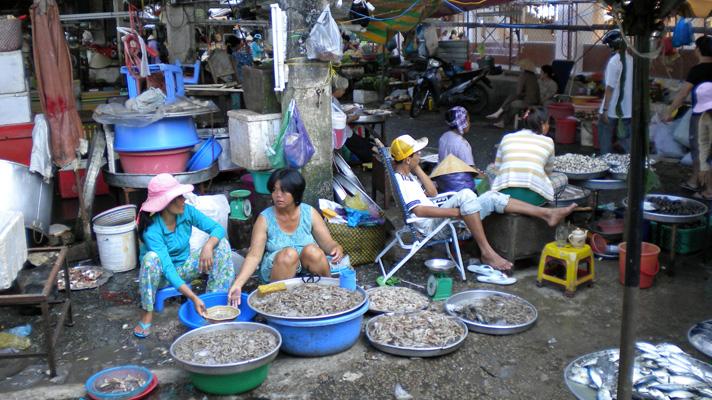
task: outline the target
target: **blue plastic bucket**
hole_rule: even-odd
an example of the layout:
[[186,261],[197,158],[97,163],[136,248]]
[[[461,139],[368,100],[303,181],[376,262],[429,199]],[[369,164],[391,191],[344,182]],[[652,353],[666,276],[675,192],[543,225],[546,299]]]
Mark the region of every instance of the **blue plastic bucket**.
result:
[[[207,325],[209,323],[196,312],[192,301],[189,300],[181,305],[178,314],[180,320],[184,325],[190,329],[195,329]],[[220,305],[227,305],[228,294],[224,292],[214,292],[204,294],[199,296],[207,308]],[[240,307],[239,305],[240,315],[233,321],[252,321],[257,313],[247,304],[248,294],[242,292]]]
[[187,147],[191,147],[200,142],[198,137],[196,128],[192,117],[181,117],[177,118],[165,118],[143,127],[133,127],[121,125],[115,125],[115,134],[114,149],[118,152],[141,152],[167,150]]
[[216,161],[217,161],[223,150],[221,146],[214,137],[210,137],[202,143],[198,149],[190,159],[187,164],[187,171],[198,171],[209,167]]
[[354,345],[359,338],[363,316],[368,309],[370,302],[366,301],[363,306],[351,313],[331,318],[311,320],[290,320],[271,318],[267,318],[267,323],[281,333],[283,342],[280,350],[293,355],[310,357],[323,356],[339,353],[348,349]]

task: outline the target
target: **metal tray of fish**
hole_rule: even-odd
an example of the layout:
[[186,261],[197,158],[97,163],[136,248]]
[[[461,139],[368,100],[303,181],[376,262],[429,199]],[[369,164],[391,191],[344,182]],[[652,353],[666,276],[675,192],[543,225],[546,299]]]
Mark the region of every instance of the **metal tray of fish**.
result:
[[[369,310],[371,313],[378,314],[398,312],[410,312],[427,309],[430,304],[429,298],[417,290],[405,287],[393,286],[380,286],[367,289],[366,291],[369,296]],[[422,306],[417,306],[417,304],[410,303],[411,306],[416,308],[401,311],[395,310],[379,309],[375,301],[374,292],[378,292],[380,290],[388,290],[390,289],[399,290],[409,292],[402,294],[406,297],[410,296],[413,300],[422,302]],[[394,298],[398,296],[394,294]]]
[[708,320],[696,324],[689,329],[688,334],[688,340],[693,347],[708,357],[712,358],[712,320]]
[[[471,290],[458,293],[450,297],[445,304],[445,309],[448,314],[460,319],[467,325],[470,330],[480,333],[495,335],[509,335],[522,332],[532,327],[536,322],[538,318],[538,313],[535,307],[530,303],[524,299],[516,295],[504,292],[489,290]],[[452,311],[455,306],[470,302],[477,299],[485,298],[491,296],[502,296],[515,298],[530,306],[534,312],[533,318],[525,323],[513,325],[489,325],[459,317]]]
[[366,325],[365,330],[368,341],[377,349],[386,353],[402,356],[411,357],[435,357],[440,356],[454,352],[462,346],[468,334],[468,330],[466,324],[458,318],[447,316],[459,325],[462,329],[462,335],[458,340],[448,345],[441,347],[405,347],[379,342],[373,339],[370,333],[370,326],[375,323],[380,319],[394,314],[381,314],[370,319]]
[[603,170],[585,173],[577,173],[562,171],[555,171],[558,172],[563,173],[571,180],[577,181],[594,179],[603,177],[607,175],[610,169],[603,169]]
[[590,179],[580,183],[580,185],[586,188],[594,190],[621,190],[627,188],[627,183],[625,180],[609,179]]
[[568,184],[564,189],[554,200],[549,202],[552,205],[556,207],[566,207],[574,203],[581,204],[590,196],[591,192],[590,190],[573,185]]
[[[701,398],[712,398],[710,386],[712,374],[712,366],[696,359],[685,353],[677,346],[667,343],[662,343],[656,346],[646,342],[638,342],[633,376],[633,398],[640,399]],[[578,400],[595,400],[603,398],[615,399],[619,358],[619,349],[613,348],[583,355],[568,364],[564,371],[565,384]],[[670,396],[674,391],[676,396]]]
[[[286,320],[316,320],[334,317],[350,313],[361,308],[368,299],[368,295],[364,289],[358,286],[357,286],[356,290],[363,295],[363,300],[356,305],[344,311],[330,314],[322,315],[315,317],[311,316],[299,317],[290,317],[268,313],[260,310],[255,304],[254,300],[259,294],[257,290],[253,291],[248,298],[248,305],[254,309],[258,313],[268,318]],[[340,280],[337,278],[326,278],[322,277],[317,281],[309,284],[340,286]],[[288,290],[297,286],[306,284],[302,278],[293,278],[291,279],[283,280]]]
[[666,214],[660,213],[655,210],[644,210],[644,219],[654,221],[665,223],[686,223],[695,222],[699,220],[707,213],[708,209],[706,205],[696,200],[684,197],[660,194],[651,194],[645,196],[645,201],[652,203],[651,198],[660,197],[673,201],[679,201],[686,206],[694,206],[700,209],[702,211],[691,214]]

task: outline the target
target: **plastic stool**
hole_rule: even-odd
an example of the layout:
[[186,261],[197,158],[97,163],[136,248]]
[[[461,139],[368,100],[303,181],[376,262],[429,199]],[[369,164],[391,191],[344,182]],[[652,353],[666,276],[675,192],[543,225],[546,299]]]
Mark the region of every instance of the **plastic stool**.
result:
[[[182,293],[172,286],[168,286],[158,290],[156,294],[156,297],[154,305],[154,311],[159,313],[163,311],[164,307],[164,303],[166,299],[174,297],[182,296]],[[190,288],[190,285],[187,286]]]
[[180,60],[176,60],[175,65],[179,67],[183,72],[187,68],[193,68],[193,75],[189,77],[190,76],[183,75],[183,80],[184,84],[197,84],[199,80],[201,62],[198,60],[193,64],[181,64]]
[[[176,101],[176,95],[180,96],[184,96],[184,90],[183,71],[181,67],[173,64],[149,64],[149,70],[151,73],[162,72],[164,76],[166,95],[166,105]],[[128,68],[125,66],[121,66],[120,72],[126,76],[127,82],[127,86],[129,94],[129,98],[136,98],[140,93],[140,87],[139,83],[134,76],[130,74]],[[137,67],[134,71],[138,73]]]
[[[593,252],[588,244],[580,248],[576,248],[568,244],[563,247],[558,247],[555,241],[546,244],[542,252],[537,275],[537,286],[541,287],[544,280],[565,286],[565,290],[564,294],[568,297],[573,297],[578,286],[589,281],[589,286],[592,286],[595,276]],[[566,267],[565,280],[549,273],[548,267],[553,264],[557,264]],[[583,262],[587,265],[585,269],[579,268]]]

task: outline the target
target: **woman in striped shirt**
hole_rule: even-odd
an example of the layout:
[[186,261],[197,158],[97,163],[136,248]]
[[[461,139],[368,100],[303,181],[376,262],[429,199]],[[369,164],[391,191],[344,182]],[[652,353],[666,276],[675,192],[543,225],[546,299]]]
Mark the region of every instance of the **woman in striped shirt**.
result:
[[523,117],[524,129],[504,136],[498,148],[495,162],[496,178],[492,186],[493,190],[508,194],[513,198],[535,205],[541,205],[554,199],[555,194],[566,186],[567,180],[565,175],[553,172],[554,160],[554,142],[550,137],[546,136],[549,130],[549,125],[546,113],[542,108],[536,107],[527,109]]

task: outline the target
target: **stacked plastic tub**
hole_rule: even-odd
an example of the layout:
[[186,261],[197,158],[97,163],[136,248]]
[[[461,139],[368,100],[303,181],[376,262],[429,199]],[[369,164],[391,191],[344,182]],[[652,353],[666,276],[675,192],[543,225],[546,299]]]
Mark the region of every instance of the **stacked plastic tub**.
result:
[[26,76],[21,48],[22,43],[21,28],[21,21],[16,19],[0,19],[0,77],[0,110],[4,110],[0,115],[0,158],[29,166],[32,143],[32,131],[33,127],[30,100],[30,94]]

